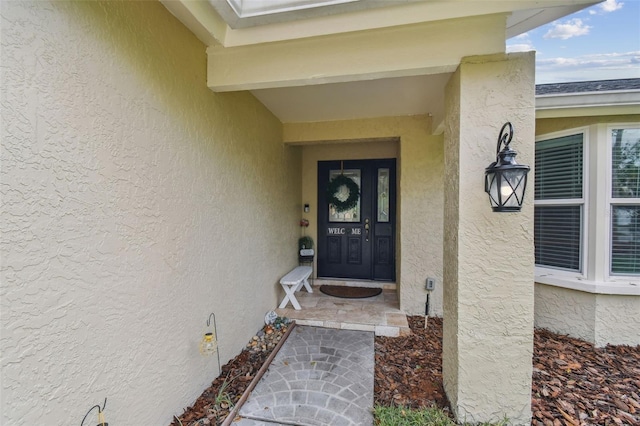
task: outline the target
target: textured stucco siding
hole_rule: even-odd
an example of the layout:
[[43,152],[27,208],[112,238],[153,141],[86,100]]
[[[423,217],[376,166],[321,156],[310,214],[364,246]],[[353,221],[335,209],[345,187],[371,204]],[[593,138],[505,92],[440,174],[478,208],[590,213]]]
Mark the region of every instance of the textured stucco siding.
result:
[[284,128],[284,140],[289,143],[303,145],[303,203],[310,203],[311,211],[306,216],[312,221],[307,233],[317,240],[317,161],[347,159],[397,158],[398,195],[397,200],[397,223],[396,278],[400,300],[400,309],[410,314],[423,314],[426,300],[425,280],[428,276],[436,278],[437,286],[431,297],[431,314],[441,316],[443,288],[442,284],[443,162],[443,136],[431,136],[431,119],[427,116],[408,116],[310,123],[285,123]]
[[537,283],[535,283],[535,327],[545,328],[557,333],[565,334],[588,341],[599,347],[609,344],[640,345],[640,297],[632,295],[613,295],[597,294]]
[[444,150],[444,182],[447,192],[444,196],[443,249],[443,286],[444,290],[443,299],[443,383],[447,396],[452,407],[458,407],[459,391],[458,369],[459,363],[458,326],[459,316],[459,260],[458,255],[459,245],[458,231],[460,196],[460,172],[454,173],[450,171],[459,170],[460,164],[460,146],[458,141],[460,137],[461,78],[459,70],[453,74],[446,87],[445,109]]
[[608,344],[617,345],[628,345],[633,346],[640,345],[640,296],[607,295],[599,294],[596,297],[596,322],[595,326],[596,332],[594,342],[597,347],[602,347]]
[[472,421],[496,421],[506,415],[513,424],[530,424],[531,363],[533,336],[533,191],[528,191],[522,211],[518,213],[493,213],[483,190],[484,169],[495,157],[495,144],[500,128],[505,121],[512,121],[516,131],[512,147],[519,152],[518,161],[523,164],[533,164],[534,132],[534,54],[518,54],[467,58],[462,64],[447,90],[448,102],[445,132],[445,243],[445,311],[444,358],[457,355],[443,364],[446,390],[458,419]]
[[443,184],[443,163],[444,135],[433,136],[426,133],[426,129],[415,128],[412,133],[407,133],[401,142],[401,178],[400,182],[401,206],[401,281],[400,295],[401,309],[408,314],[421,315],[425,313],[426,292],[425,287],[427,277],[435,278],[436,282],[435,290],[430,294],[429,315],[443,317],[443,251],[442,253],[444,203]]
[[535,327],[544,328],[558,333],[565,334],[592,342],[595,335],[595,298],[593,294],[552,286],[536,283],[535,288]]
[[206,87],[206,48],[158,2],[1,2],[2,46],[1,262],[0,312],[1,386],[0,424],[4,425],[79,424],[88,408],[108,398],[106,418],[110,424],[165,425],[204,390],[219,372],[215,357],[201,358],[196,348],[210,312],[216,313],[222,363],[237,354],[261,323],[264,313],[277,305],[278,278],[296,263],[300,189],[300,150],[282,145],[282,124],[248,93],[216,95]]

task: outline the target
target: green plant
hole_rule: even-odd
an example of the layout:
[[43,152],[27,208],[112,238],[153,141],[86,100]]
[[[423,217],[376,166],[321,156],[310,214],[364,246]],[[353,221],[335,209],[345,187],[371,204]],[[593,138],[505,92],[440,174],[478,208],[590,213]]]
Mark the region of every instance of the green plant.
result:
[[412,409],[400,406],[392,407],[376,406],[374,409],[375,425],[380,426],[454,426],[455,422],[448,417],[442,410],[435,408]]
[[220,387],[214,399],[214,407],[217,409],[221,408],[225,409],[234,406],[230,396],[226,390],[231,383],[237,376],[228,381],[229,376],[227,376]]
[[[222,420],[227,413],[232,410],[234,404],[230,395],[226,390],[233,380],[240,376],[237,376],[229,380],[229,376],[227,375],[217,392],[213,400],[213,403],[209,405],[208,409],[209,413],[215,417],[216,422]],[[198,426],[201,424],[197,423],[192,426]]]
[[298,246],[299,250],[306,249],[312,249],[314,245],[314,243],[313,239],[309,236],[304,236],[298,239]]
[[[451,419],[444,411],[436,407],[417,409],[413,409],[400,406],[389,407],[381,406],[375,406],[374,410],[375,426],[456,426],[456,422]],[[504,426],[509,423],[506,419],[498,423],[493,424],[489,423],[483,423],[479,426]],[[464,425],[471,425],[468,423],[461,423]]]

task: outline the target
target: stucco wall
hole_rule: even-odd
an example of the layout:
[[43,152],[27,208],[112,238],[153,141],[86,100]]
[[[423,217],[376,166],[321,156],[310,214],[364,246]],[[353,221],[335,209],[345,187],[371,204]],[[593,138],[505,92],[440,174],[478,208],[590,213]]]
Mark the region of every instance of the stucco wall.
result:
[[593,294],[536,283],[535,288],[535,326],[539,328],[545,328],[558,333],[571,335],[592,342],[595,335],[595,298]]
[[458,173],[444,172],[444,184],[447,189],[447,194],[444,198],[443,249],[443,312],[443,385],[452,408],[458,406],[460,384],[458,379],[459,373],[459,347],[458,343],[459,301],[459,269],[458,254],[459,246],[458,231],[460,196],[460,148],[458,140],[460,139],[461,79],[460,71],[453,74],[446,87],[445,110],[445,139],[455,141],[445,144],[444,160],[445,170],[457,170]]
[[[317,241],[317,161],[336,159],[398,158],[397,171],[399,189],[397,201],[398,205],[397,239],[398,243],[396,280],[400,297],[400,309],[411,314],[423,314],[426,297],[424,286],[426,277],[436,277],[437,284],[431,298],[431,314],[442,316],[442,251],[443,191],[442,173],[443,137],[430,135],[431,121],[429,116],[407,116],[311,123],[288,123],[284,125],[284,139],[287,143],[303,145],[303,203],[310,203],[311,211],[307,216],[312,223],[306,232]],[[388,140],[398,140],[398,143],[389,144]],[[335,143],[339,141],[351,141],[351,143]]]
[[0,325],[1,369],[1,425],[79,424],[87,410],[107,397],[106,418],[110,424],[165,425],[204,390],[219,372],[215,357],[201,358],[197,346],[210,312],[216,313],[222,363],[238,353],[262,322],[263,314],[277,305],[278,277],[296,263],[300,189],[300,150],[282,145],[282,124],[248,93],[216,95],[206,87],[206,48],[158,2],[2,2],[2,173]]
[[638,327],[640,323],[640,297],[627,297],[619,295],[611,295],[595,294],[596,304],[596,322],[595,327],[596,331],[594,344],[599,347],[605,346],[608,344],[617,345],[621,344],[630,345],[640,345],[640,331]]
[[402,196],[401,211],[401,223],[404,227],[401,236],[401,264],[402,268],[401,307],[404,312],[415,315],[424,315],[426,298],[425,286],[427,277],[435,278],[436,282],[435,290],[430,294],[429,315],[443,317],[443,233],[444,197],[443,190],[444,159],[444,135],[433,136],[421,133],[417,128],[411,133],[407,132],[401,143],[401,171],[400,192]]
[[518,163],[533,164],[534,144],[534,54],[528,53],[465,58],[447,87],[447,102],[445,126],[445,200],[444,239],[445,291],[443,372],[446,392],[459,419],[470,421],[495,421],[507,416],[512,424],[530,424],[531,365],[533,336],[533,191],[527,191],[522,211],[517,213],[492,213],[483,183],[485,167],[495,159],[495,145],[499,130],[505,121],[512,121],[516,131],[512,146],[518,153]]
[[600,347],[612,344],[640,345],[640,333],[637,327],[640,322],[640,298],[636,296],[596,294],[536,283],[535,288],[535,326],[548,329],[557,333],[566,334],[591,342]]

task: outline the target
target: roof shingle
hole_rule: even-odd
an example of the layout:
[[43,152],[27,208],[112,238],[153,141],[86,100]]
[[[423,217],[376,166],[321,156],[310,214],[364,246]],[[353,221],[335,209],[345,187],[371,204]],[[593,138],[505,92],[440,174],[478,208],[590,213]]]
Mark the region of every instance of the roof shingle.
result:
[[640,78],[632,78],[630,79],[604,80],[594,81],[573,82],[545,84],[536,85],[536,95],[562,94],[573,93],[595,92],[608,91],[619,91],[636,90],[640,89]]

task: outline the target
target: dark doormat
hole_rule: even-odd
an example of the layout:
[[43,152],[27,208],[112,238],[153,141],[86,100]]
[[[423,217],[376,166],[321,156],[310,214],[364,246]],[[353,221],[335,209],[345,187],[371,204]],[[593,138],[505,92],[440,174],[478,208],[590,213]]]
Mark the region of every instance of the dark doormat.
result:
[[364,298],[373,297],[381,294],[382,288],[354,287],[344,286],[324,285],[320,286],[320,291],[325,294],[336,297],[345,298]]

